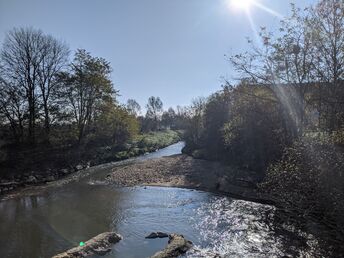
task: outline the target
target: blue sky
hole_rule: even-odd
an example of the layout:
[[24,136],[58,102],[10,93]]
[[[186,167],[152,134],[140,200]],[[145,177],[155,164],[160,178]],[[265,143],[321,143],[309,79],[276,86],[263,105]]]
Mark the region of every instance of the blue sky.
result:
[[[150,95],[161,96],[166,110],[169,106],[188,105],[194,97],[207,96],[221,87],[222,77],[231,80],[235,75],[224,55],[230,55],[242,52],[247,48],[246,37],[254,38],[254,33],[244,12],[228,8],[228,0],[54,0],[0,0],[0,43],[2,43],[6,33],[14,27],[29,26],[41,29],[45,32],[65,41],[73,51],[78,48],[84,48],[95,56],[103,57],[112,63],[113,71],[112,77],[115,87],[120,90],[119,101],[124,102],[129,98],[135,98],[143,107]],[[270,28],[277,28],[279,19],[258,8],[253,7],[250,11],[256,27],[263,26]],[[260,3],[274,10],[284,16],[289,14],[289,0],[260,0]],[[316,0],[293,0],[298,6],[303,7],[316,3]]]

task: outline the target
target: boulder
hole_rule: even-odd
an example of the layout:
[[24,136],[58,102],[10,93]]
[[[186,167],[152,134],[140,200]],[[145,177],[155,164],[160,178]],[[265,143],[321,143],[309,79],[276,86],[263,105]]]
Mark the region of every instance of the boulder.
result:
[[54,181],[55,179],[56,178],[52,175],[50,176],[48,176],[44,179],[47,181]]
[[52,257],[53,258],[79,258],[86,257],[92,255],[104,255],[110,251],[111,251],[111,246],[116,243],[120,241],[122,238],[121,236],[113,232],[105,232],[98,235],[87,241],[81,246],[75,247],[60,254],[58,254]]
[[35,176],[31,175],[30,175],[26,181],[26,183],[32,184],[37,183],[37,178]]
[[149,239],[161,238],[165,238],[169,237],[169,235],[165,233],[161,232],[153,232],[151,233],[147,236],[144,238]]
[[174,234],[170,234],[168,244],[163,250],[158,252],[154,254],[151,258],[174,258],[179,256],[187,252],[192,246],[192,242],[185,239],[182,235]]
[[82,168],[84,167],[80,164],[75,167],[77,171],[84,169]]
[[68,174],[69,172],[70,171],[66,168],[60,170],[61,174]]

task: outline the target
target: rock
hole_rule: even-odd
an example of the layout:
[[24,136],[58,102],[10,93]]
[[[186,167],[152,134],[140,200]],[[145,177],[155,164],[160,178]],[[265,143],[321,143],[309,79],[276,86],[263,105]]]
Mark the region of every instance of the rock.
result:
[[68,174],[69,172],[69,170],[65,168],[60,170],[61,174]]
[[161,232],[153,232],[151,233],[147,236],[144,238],[148,239],[163,238],[169,237],[169,235],[165,233]]
[[51,258],[80,258],[85,257],[96,254],[97,255],[104,255],[110,251],[111,251],[111,246],[116,243],[120,241],[122,238],[121,236],[113,232],[106,232],[100,234],[85,242],[83,246],[79,246],[66,251],[60,254],[54,256]]
[[168,245],[164,248],[165,249],[154,254],[151,258],[174,258],[179,256],[187,252],[192,246],[192,242],[187,240],[181,235],[175,234],[170,234],[169,237]]
[[224,177],[219,178],[216,186],[217,190],[221,191],[225,191],[224,192],[228,189],[228,177],[226,176],[222,176]]
[[26,183],[32,184],[37,183],[37,178],[35,176],[31,175],[30,175],[26,181]]
[[93,249],[93,252],[98,255],[102,256],[106,254],[111,251],[111,248],[104,249],[100,248],[97,248]]
[[52,175],[50,176],[48,176],[44,179],[47,181],[54,181],[55,179],[56,178]]
[[79,164],[80,165],[78,165],[75,167],[77,171],[84,169],[83,168],[83,166]]

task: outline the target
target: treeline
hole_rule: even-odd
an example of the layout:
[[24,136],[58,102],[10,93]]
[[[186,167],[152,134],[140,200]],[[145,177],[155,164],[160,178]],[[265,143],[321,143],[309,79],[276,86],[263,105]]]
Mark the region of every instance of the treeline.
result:
[[71,51],[65,43],[39,30],[31,28],[15,28],[7,34],[2,46],[0,56],[0,114],[1,138],[8,144],[31,147],[42,144],[88,144],[92,143],[100,145],[119,145],[126,142],[138,133],[159,130],[165,128],[179,129],[183,127],[183,109],[177,106],[177,113],[171,108],[164,112],[162,102],[159,97],[150,97],[146,106],[147,112],[145,116],[140,116],[141,107],[135,100],[129,99],[126,105],[121,105],[116,99],[118,92],[115,88],[110,78],[112,70],[109,62],[102,58],[92,56],[88,51],[79,48],[70,62]]
[[76,51],[72,62],[68,62],[70,51],[66,44],[41,31],[30,28],[21,28],[10,31],[7,35],[1,49],[0,62],[0,116],[3,136],[6,140],[19,145],[25,144],[33,146],[38,143],[53,143],[73,141],[81,142],[86,137],[96,137],[100,140],[105,138],[114,142],[124,141],[139,130],[135,117],[130,115],[125,108],[119,105],[116,100],[116,92],[110,79],[111,69],[110,65],[105,59],[91,56],[86,50],[80,49]]
[[195,101],[192,106],[193,116],[189,121],[186,136],[186,151],[194,156],[219,160],[260,172],[262,180],[260,189],[269,193],[282,203],[306,216],[312,215],[332,226],[339,232],[344,233],[344,221],[342,215],[344,211],[344,81],[344,2],[340,0],[321,0],[315,5],[303,10],[292,4],[292,15],[281,21],[281,26],[278,32],[273,33],[262,27],[260,33],[261,43],[250,42],[250,51],[230,57],[229,60],[239,75],[240,82],[236,87],[226,83],[221,90],[213,94],[209,98]]

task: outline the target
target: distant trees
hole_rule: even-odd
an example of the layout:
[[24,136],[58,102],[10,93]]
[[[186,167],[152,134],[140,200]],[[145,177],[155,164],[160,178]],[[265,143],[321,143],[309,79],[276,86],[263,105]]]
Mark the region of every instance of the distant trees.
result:
[[138,116],[141,110],[141,107],[137,101],[133,99],[128,99],[127,102],[126,107],[128,111],[131,115]]
[[[186,128],[190,115],[190,111],[188,107],[177,106],[175,110],[171,107],[167,108],[169,109],[164,112],[162,100],[158,97],[151,96],[148,100],[146,107],[146,116],[139,116],[138,118],[140,121],[141,127],[141,131],[146,132],[164,129],[182,130]],[[128,110],[128,104],[127,107]]]
[[147,111],[146,113],[146,117],[149,129],[151,130],[155,130],[159,129],[160,125],[161,116],[163,111],[163,104],[160,98],[158,97],[151,96],[150,98],[149,96],[148,102],[146,106]]
[[167,111],[163,112],[161,119],[161,124],[166,128],[170,128],[175,126],[176,114],[173,108],[170,107]]

